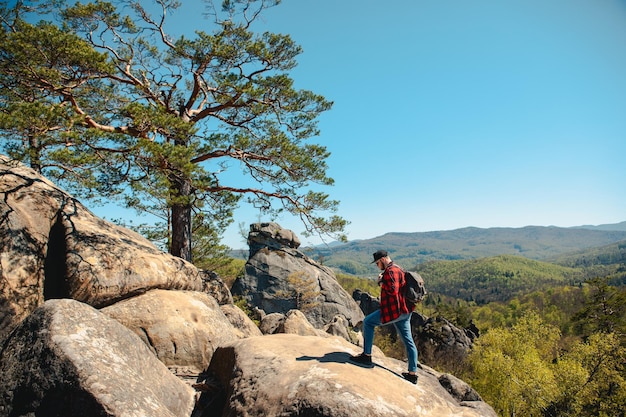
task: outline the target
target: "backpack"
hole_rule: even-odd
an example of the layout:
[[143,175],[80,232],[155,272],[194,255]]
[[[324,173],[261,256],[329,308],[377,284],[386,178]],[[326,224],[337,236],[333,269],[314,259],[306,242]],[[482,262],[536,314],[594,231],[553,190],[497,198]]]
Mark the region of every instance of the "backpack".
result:
[[404,271],[405,284],[403,290],[403,294],[406,301],[407,305],[414,305],[418,303],[421,303],[427,294],[427,291],[425,287],[424,281],[420,274],[416,272],[408,271]]

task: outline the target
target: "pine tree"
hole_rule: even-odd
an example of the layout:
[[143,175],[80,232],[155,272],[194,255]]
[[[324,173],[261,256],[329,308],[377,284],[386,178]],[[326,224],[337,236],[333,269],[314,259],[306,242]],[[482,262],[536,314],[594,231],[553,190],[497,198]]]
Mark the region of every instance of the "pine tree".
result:
[[102,197],[160,217],[167,232],[163,239],[172,254],[191,260],[194,216],[201,212],[204,226],[218,233],[232,221],[233,211],[243,198],[270,217],[285,210],[302,219],[307,235],[315,233],[345,240],[342,233],[347,221],[333,214],[339,203],[313,187],[333,185],[333,180],[326,175],[328,152],[325,147],[306,141],[318,134],[317,117],[333,104],[314,92],[295,89],[290,74],[302,49],[287,35],[269,33],[255,34],[251,28],[264,10],[280,1],[254,0],[223,1],[221,8],[207,2],[210,33],[200,30],[190,37],[168,33],[167,15],[180,5],[171,0],[101,2],[68,4],[55,0],[17,2],[0,10],[1,23],[0,88],[2,149],[12,157],[24,161],[83,197]]

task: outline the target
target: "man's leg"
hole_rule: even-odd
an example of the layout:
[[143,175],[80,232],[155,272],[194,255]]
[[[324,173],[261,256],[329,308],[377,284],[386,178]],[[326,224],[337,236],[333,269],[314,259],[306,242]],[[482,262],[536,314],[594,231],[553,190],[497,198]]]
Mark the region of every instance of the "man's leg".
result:
[[417,369],[418,352],[412,336],[410,323],[411,313],[401,316],[398,320],[394,322],[394,325],[406,349],[408,361],[408,373],[403,373],[403,377],[413,383],[417,383],[417,377],[416,373]]
[[371,355],[373,343],[375,326],[376,327],[381,325],[380,318],[380,310],[376,310],[365,317],[363,324],[364,354]]
[[366,365],[371,365],[372,361],[371,357],[373,344],[374,332],[375,327],[381,325],[380,318],[380,310],[377,310],[365,317],[363,324],[363,336],[364,342],[363,353],[357,356],[351,356],[351,360],[354,362]]

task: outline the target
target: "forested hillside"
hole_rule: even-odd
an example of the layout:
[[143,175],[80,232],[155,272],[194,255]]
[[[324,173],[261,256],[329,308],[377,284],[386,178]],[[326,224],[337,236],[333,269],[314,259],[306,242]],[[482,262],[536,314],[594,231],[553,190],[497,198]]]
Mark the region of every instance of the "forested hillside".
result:
[[468,260],[440,261],[430,261],[414,266],[407,266],[421,273],[426,278],[430,292],[482,305],[494,301],[505,301],[534,292],[561,286],[579,286],[583,283],[595,279],[606,279],[608,284],[618,286],[626,285],[626,241],[621,241],[613,244],[562,255],[548,262],[534,260],[518,256],[504,255]]
[[371,239],[355,241],[340,245],[322,246],[305,249],[308,255],[326,265],[344,273],[363,276],[373,276],[377,272],[370,265],[372,253],[380,249],[387,249],[394,260],[403,266],[408,267],[434,260],[465,260],[504,255],[513,255],[536,260],[548,260],[569,253],[607,245],[626,240],[626,231],[622,230],[622,223],[615,225],[616,230],[605,230],[610,226],[604,225],[602,230],[581,228],[568,228],[529,226],[522,228],[494,228],[484,229],[471,227],[449,231],[439,231],[415,233],[390,233]]
[[470,260],[442,261],[431,261],[418,265],[415,269],[427,280],[429,289],[432,293],[436,293],[468,301],[473,301],[480,305],[494,301],[506,301],[516,296],[551,287],[566,285],[576,285],[581,283],[584,278],[583,270],[532,260],[518,256],[504,255],[500,256]]
[[[426,364],[444,372],[453,372],[469,382],[496,410],[501,417],[517,415],[544,417],[569,416],[592,417],[623,417],[626,404],[626,285],[626,241],[622,241],[558,256],[549,262],[535,260],[516,255],[501,255],[465,260],[428,261],[414,266],[422,275],[430,292],[425,302],[418,306],[418,311],[426,316],[445,318],[460,327],[478,329],[479,336],[465,359],[444,356],[431,357],[421,352]],[[359,286],[377,296],[371,279],[337,276],[341,284],[352,289]],[[402,356],[404,351],[397,342],[378,333],[376,341],[388,355],[398,354]]]

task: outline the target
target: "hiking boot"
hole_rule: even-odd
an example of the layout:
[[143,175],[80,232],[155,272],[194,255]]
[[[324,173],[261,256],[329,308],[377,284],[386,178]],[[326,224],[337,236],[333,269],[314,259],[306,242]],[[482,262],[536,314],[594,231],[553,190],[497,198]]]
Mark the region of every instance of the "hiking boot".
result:
[[411,374],[407,372],[403,372],[402,375],[406,380],[414,384],[417,384],[418,378],[417,374]]
[[363,353],[357,356],[352,356],[350,357],[350,361],[351,361],[358,364],[368,366],[372,366],[372,359],[371,355],[367,355]]

